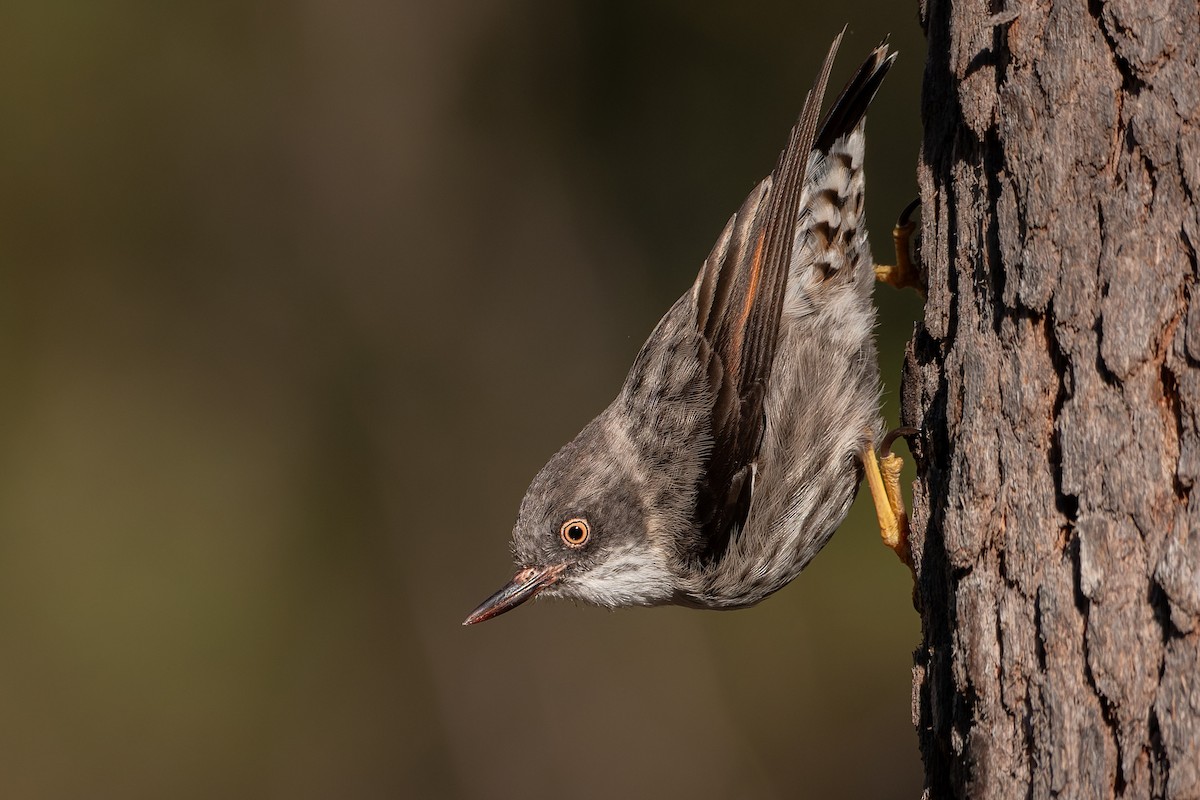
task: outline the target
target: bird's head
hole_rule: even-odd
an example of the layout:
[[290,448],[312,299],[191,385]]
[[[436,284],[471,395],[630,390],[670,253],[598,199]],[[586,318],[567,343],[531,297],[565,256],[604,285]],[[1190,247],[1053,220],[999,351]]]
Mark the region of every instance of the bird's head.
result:
[[519,570],[511,581],[477,608],[463,623],[468,626],[504,613],[537,595],[573,598],[612,608],[631,605],[652,605],[668,602],[675,592],[675,581],[666,551],[652,534],[648,509],[654,498],[642,496],[646,485],[638,478],[641,465],[603,414],[560,451],[538,473],[525,494],[513,533],[512,551]]

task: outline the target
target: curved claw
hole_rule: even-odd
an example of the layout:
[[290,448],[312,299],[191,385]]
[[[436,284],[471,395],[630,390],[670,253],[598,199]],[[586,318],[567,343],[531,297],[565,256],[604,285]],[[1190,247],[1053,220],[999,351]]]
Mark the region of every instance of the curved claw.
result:
[[885,435],[882,441],[879,449],[880,457],[886,459],[891,456],[891,446],[897,438],[908,438],[916,435],[920,432],[917,428],[909,426],[903,426],[892,430]]
[[925,298],[926,287],[922,279],[917,260],[912,255],[911,240],[917,224],[911,218],[920,207],[920,198],[911,202],[902,210],[893,229],[893,236],[896,261],[895,265],[876,265],[875,269],[876,279],[898,289],[914,288]]

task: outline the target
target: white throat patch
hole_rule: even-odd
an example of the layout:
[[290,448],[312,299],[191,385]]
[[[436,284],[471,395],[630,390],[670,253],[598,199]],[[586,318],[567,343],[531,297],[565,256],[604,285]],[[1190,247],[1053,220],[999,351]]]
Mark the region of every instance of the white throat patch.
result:
[[604,561],[591,569],[572,574],[562,582],[560,594],[576,597],[591,603],[612,608],[634,605],[657,605],[667,602],[674,595],[675,577],[662,560],[646,548],[629,545],[608,555]]

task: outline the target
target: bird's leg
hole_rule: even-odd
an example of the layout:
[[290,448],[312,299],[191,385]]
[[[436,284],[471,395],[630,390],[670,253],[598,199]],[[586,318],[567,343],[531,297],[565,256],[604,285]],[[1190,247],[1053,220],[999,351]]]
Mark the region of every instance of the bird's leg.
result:
[[867,479],[875,506],[883,543],[895,552],[902,562],[912,569],[908,519],[899,483],[903,459],[890,451],[890,445],[896,436],[914,434],[917,430],[910,428],[900,428],[888,434],[885,438],[879,454],[871,447],[867,447],[862,456]]
[[920,204],[919,197],[903,209],[893,229],[896,263],[892,265],[875,265],[876,279],[892,286],[897,289],[914,288],[924,297],[926,293],[926,287],[921,277],[919,267],[914,261],[911,250],[911,239],[916,226],[910,217]]

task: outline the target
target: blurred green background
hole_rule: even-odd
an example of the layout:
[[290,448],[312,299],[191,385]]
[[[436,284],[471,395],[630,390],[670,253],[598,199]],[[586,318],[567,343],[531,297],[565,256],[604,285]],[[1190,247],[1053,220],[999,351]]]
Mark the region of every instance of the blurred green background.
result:
[[[0,636],[0,796],[7,798],[551,798],[915,798],[921,777],[909,710],[911,651],[919,638],[907,571],[877,541],[865,490],[841,533],[797,582],[756,609],[722,615],[669,608],[610,612],[545,601],[471,630],[460,619],[512,574],[506,543],[523,488],[541,463],[611,399],[645,334],[691,280],[726,219],[773,163],[832,35],[851,23],[833,81],[837,86],[886,33],[902,54],[875,105],[869,128],[869,208],[877,257],[890,259],[890,223],[914,192],[922,44],[913,5],[870,0],[837,3],[547,2],[58,2],[7,4],[0,53],[0,204]],[[916,299],[881,287],[879,335],[892,424],[901,348],[920,309]]]

